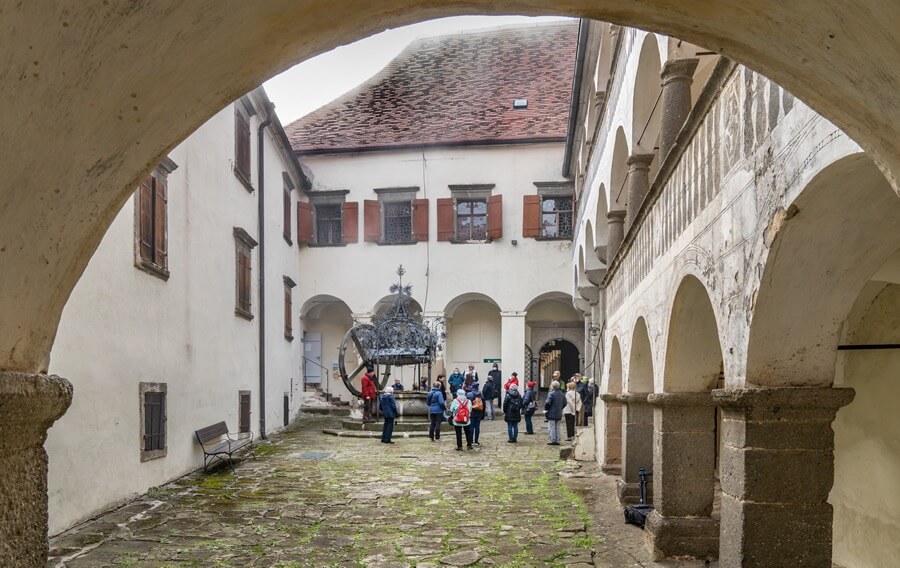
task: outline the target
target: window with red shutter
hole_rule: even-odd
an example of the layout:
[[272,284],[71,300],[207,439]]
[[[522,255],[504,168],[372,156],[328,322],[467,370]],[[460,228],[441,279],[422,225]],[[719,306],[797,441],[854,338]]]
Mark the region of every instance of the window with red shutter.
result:
[[412,239],[417,242],[424,242],[428,241],[429,231],[429,222],[428,199],[414,199],[412,202]]
[[523,198],[523,226],[522,237],[541,237],[541,196],[537,195],[525,195]]
[[343,225],[342,229],[343,233],[343,242],[349,244],[358,242],[359,207],[357,202],[345,202],[343,205],[342,215]]
[[381,238],[381,203],[377,200],[364,200],[364,238],[365,242],[379,242]]
[[297,202],[297,236],[298,244],[308,244],[313,242],[313,227],[312,204],[305,202]]
[[251,298],[252,284],[251,276],[252,272],[252,260],[251,251],[258,243],[243,229],[235,226],[234,230],[236,257],[236,298],[235,311],[236,315],[249,319],[253,319]]
[[454,239],[455,231],[454,201],[453,198],[437,198],[437,241],[450,241]]
[[487,203],[487,239],[498,239],[502,238],[502,229],[503,225],[502,214],[502,195],[496,195],[488,198]]

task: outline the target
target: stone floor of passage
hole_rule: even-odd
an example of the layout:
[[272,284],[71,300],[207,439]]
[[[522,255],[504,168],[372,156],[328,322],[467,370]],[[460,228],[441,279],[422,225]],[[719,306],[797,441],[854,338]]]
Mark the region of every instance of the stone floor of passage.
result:
[[51,539],[48,566],[73,568],[117,566],[140,567],[378,567],[382,568],[462,566],[518,567],[560,567],[703,566],[701,562],[653,563],[645,549],[642,530],[625,524],[615,496],[615,480],[600,473],[594,464],[559,461],[559,447],[548,446],[544,429],[532,436],[520,435],[518,444],[507,444],[505,423],[484,421],[480,448],[457,453],[452,431],[444,433],[438,444],[423,438],[395,437],[395,445],[380,444],[378,439],[341,438],[322,434],[322,430],[339,424],[339,418],[303,418],[294,427],[256,448],[256,457],[238,465],[234,475],[227,467],[211,474],[195,473],[153,490],[129,504]]

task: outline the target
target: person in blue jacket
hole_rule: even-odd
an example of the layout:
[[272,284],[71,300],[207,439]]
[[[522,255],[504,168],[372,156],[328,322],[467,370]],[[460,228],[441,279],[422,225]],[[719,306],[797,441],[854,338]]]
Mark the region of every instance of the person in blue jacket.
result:
[[458,366],[450,376],[448,380],[448,385],[451,393],[455,393],[462,388],[465,381],[465,376],[460,372]]
[[560,445],[560,423],[563,417],[563,410],[566,405],[566,401],[565,394],[560,391],[560,383],[555,380],[551,383],[551,391],[545,401],[544,405],[544,409],[548,423],[549,445]]
[[387,387],[381,396],[380,401],[380,408],[384,421],[381,439],[382,443],[392,444],[395,443],[391,440],[395,419],[399,416],[399,412],[396,401],[393,395],[393,388]]
[[429,408],[429,417],[430,421],[429,430],[429,437],[432,442],[440,440],[441,427],[444,417],[444,412],[446,409],[446,401],[442,391],[442,385],[439,381],[435,381],[432,388],[426,396],[426,403]]

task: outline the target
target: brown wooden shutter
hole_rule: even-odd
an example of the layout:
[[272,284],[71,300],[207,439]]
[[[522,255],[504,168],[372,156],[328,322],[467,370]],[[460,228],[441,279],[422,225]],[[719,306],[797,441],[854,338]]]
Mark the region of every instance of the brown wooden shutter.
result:
[[236,167],[241,174],[249,181],[250,173],[250,137],[249,124],[240,111],[235,108],[235,147]]
[[283,237],[290,243],[292,225],[291,216],[292,209],[291,204],[291,194],[289,189],[284,188],[283,193]]
[[522,237],[539,237],[541,234],[541,197],[537,195],[525,195],[523,198],[523,226]]
[[284,289],[284,334],[286,338],[291,339],[293,338],[292,329],[292,297],[291,288],[285,284]]
[[359,224],[358,202],[344,202],[342,212],[342,239],[344,243],[358,243],[358,222]]
[[154,263],[163,268],[167,268],[167,183],[165,179],[161,177],[155,177],[154,234],[155,241],[154,246]]
[[381,209],[380,202],[376,200],[364,200],[364,238],[365,242],[379,242],[381,238]]
[[502,194],[488,197],[487,204],[488,226],[487,235],[489,239],[498,239],[502,238]]
[[298,244],[307,244],[313,242],[312,204],[304,202],[298,202],[297,207],[297,238]]
[[454,203],[453,198],[437,198],[437,241],[449,241],[453,239],[455,234],[455,226]]
[[239,421],[238,432],[243,433],[250,432],[251,400],[251,395],[248,393],[241,392],[239,396],[240,403],[239,404]]
[[412,201],[412,236],[414,241],[419,242],[424,242],[428,240],[429,236],[429,224],[428,199],[416,199]]
[[139,209],[138,222],[138,234],[140,254],[141,259],[150,261],[154,261],[153,249],[154,245],[153,220],[153,178],[149,176],[139,184],[139,194],[138,205]]

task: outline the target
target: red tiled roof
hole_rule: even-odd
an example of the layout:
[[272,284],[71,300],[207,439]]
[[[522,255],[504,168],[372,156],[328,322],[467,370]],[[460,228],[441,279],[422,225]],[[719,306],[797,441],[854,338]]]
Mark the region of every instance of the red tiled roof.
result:
[[[577,41],[577,20],[558,23],[507,27],[416,40],[374,77],[336,100],[288,125],[285,129],[295,153],[306,154],[425,145],[447,145],[510,142],[540,139],[562,139],[566,137]],[[513,99],[527,99],[527,110],[513,110]]]

